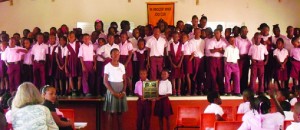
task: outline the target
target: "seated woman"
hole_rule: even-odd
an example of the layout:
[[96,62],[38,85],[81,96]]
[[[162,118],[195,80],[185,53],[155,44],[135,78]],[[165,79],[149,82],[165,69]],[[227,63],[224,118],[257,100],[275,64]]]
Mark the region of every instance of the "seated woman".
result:
[[44,99],[43,105],[47,107],[50,111],[53,118],[56,124],[58,125],[59,129],[60,130],[73,130],[72,126],[74,125],[73,121],[67,119],[59,116],[57,112],[58,111],[56,103],[56,91],[55,87],[47,85],[43,87],[41,91],[42,95],[42,96],[45,100]]
[[42,105],[43,99],[40,94],[39,91],[34,84],[28,82],[24,82],[18,87],[17,92],[13,100],[12,105],[12,114],[11,112],[12,117],[12,121],[13,129],[16,130],[58,130],[58,127],[54,121],[48,108]]
[[239,129],[237,130],[279,130],[282,125],[283,125],[284,121],[284,113],[279,103],[275,97],[273,92],[270,96],[271,96],[271,98],[275,100],[276,107],[278,112],[272,113],[270,113],[271,106],[271,102],[270,101],[266,96],[262,95],[258,96],[254,103],[255,104],[255,108],[258,113],[251,116],[248,115],[248,118],[243,118],[243,122]]

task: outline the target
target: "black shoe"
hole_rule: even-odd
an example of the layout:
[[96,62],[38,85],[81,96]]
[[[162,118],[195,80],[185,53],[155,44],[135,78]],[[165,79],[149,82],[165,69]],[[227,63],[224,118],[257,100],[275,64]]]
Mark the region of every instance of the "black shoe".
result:
[[265,93],[263,92],[258,92],[257,94],[258,96],[263,95],[265,96]]
[[76,97],[77,96],[76,91],[77,90],[73,90],[71,93],[72,98],[73,97]]
[[87,93],[86,95],[85,93],[85,97],[92,97],[92,94],[91,93]]
[[224,96],[231,96],[231,94],[229,93],[225,93]]
[[232,95],[240,97],[243,96],[239,93],[236,93]]

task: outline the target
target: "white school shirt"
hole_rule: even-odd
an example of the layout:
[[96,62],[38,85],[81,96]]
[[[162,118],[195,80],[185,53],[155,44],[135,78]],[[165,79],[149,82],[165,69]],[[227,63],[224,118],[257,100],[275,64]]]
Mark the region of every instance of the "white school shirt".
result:
[[244,114],[248,112],[249,111],[251,111],[250,106],[250,102],[244,102],[239,105],[237,113],[240,114]]
[[287,49],[283,48],[282,50],[278,49],[275,49],[273,53],[273,55],[277,57],[278,58],[280,62],[284,62],[284,60],[288,57],[288,53]]
[[188,34],[190,41],[192,38],[193,40],[195,36],[194,33],[194,29],[191,30],[193,31]]
[[290,52],[290,57],[294,58],[295,60],[300,61],[300,48],[292,48]]
[[40,46],[37,42],[34,46],[33,44],[32,51],[32,55],[34,56],[34,60],[37,61],[45,61],[46,59],[46,54],[49,54],[48,49],[48,45],[47,45],[44,43],[40,44]]
[[93,50],[96,54],[96,52],[99,47],[99,45],[97,41],[94,43],[93,42],[93,46],[94,48]]
[[144,39],[146,42],[147,44],[147,42],[153,35],[149,36],[145,36]]
[[258,115],[258,112],[255,110],[253,109],[249,109],[251,110],[245,113],[244,114],[242,118],[242,121],[246,121],[248,118],[251,118],[255,116],[256,115]]
[[294,48],[293,44],[291,43],[291,39],[286,36],[285,35],[283,39],[284,41],[284,48],[288,50],[289,53],[291,49]]
[[248,55],[252,57],[252,59],[257,60],[264,60],[266,54],[267,56],[268,54],[268,52],[265,46],[261,44],[257,45],[253,44],[250,48]]
[[104,61],[104,59],[99,55],[101,55],[100,50],[100,48],[104,45],[101,46],[96,49],[95,55],[97,55],[97,59],[96,57],[97,61]]
[[192,54],[193,46],[189,43],[191,42],[187,41],[183,44],[184,51],[184,55],[191,55]]
[[[57,45],[57,43],[53,44],[55,45],[49,45],[51,44],[48,45],[50,49],[50,50],[49,54],[52,55],[53,50]],[[48,50],[49,52],[49,49]],[[54,51],[55,53],[55,50]]]
[[226,57],[226,62],[230,62],[237,63],[237,60],[240,58],[239,53],[239,49],[236,47],[232,47],[234,46],[230,45],[225,48],[224,57]]
[[298,102],[297,97],[296,99],[295,97],[291,99],[290,102],[291,106],[293,106]]
[[101,47],[97,52],[98,55],[101,55],[105,58],[111,58],[111,57],[110,53],[113,48],[118,48],[116,49],[120,50],[119,47],[120,46],[114,43],[111,45],[108,43],[102,46]]
[[[170,54],[171,49],[171,44],[172,44],[174,45],[173,46],[174,50],[176,56],[180,43],[181,44],[179,41],[176,45],[173,41],[173,43],[172,42],[170,45],[169,44],[167,49]],[[182,44],[181,51],[182,53],[184,51],[184,47]]]
[[194,52],[194,57],[201,58],[205,55],[204,50],[205,52],[205,44],[204,40],[200,39],[202,38],[196,39],[194,38],[190,40],[189,43],[192,49],[193,50],[191,50],[193,54]]
[[[282,126],[284,121],[284,117],[281,113],[277,112],[275,113],[269,113],[262,115],[256,115],[249,118],[246,118],[243,122],[241,126],[240,126],[238,130],[279,130],[281,126]],[[258,118],[261,117],[261,120]],[[261,123],[261,128],[260,126]]]
[[56,49],[55,52],[56,53],[58,54],[58,48],[61,48],[61,51],[62,55],[61,53],[62,58],[68,55],[68,50],[66,44],[65,47],[63,47],[59,45]]
[[119,66],[117,67],[114,66],[110,63],[109,63],[105,65],[104,70],[104,74],[107,74],[108,76],[108,81],[113,82],[123,82],[123,76],[126,72],[125,73],[125,68],[123,64],[119,63]]
[[159,93],[158,91],[159,95],[163,95],[172,94],[172,86],[171,82],[167,79],[168,80],[160,80],[159,83]]
[[[217,48],[221,48],[225,49],[227,44],[226,43],[225,41],[221,39],[220,39],[218,42],[216,38],[212,38],[214,39],[210,40],[210,43],[207,44],[209,44],[208,47],[208,51],[210,51],[212,49]],[[219,52],[214,52],[216,53],[211,53],[210,56],[215,57],[223,57],[223,54]]]
[[280,38],[284,39],[285,37],[285,36],[280,34],[279,37],[275,37],[275,35],[271,37],[272,43],[275,44],[276,44],[277,40]]
[[239,50],[241,56],[242,55],[248,54],[250,48],[252,44],[252,43],[248,38],[244,39],[239,36],[239,37],[236,38],[236,45]]
[[4,61],[11,62],[16,62],[21,61],[22,55],[25,53],[21,52],[17,53],[17,50],[21,49],[24,50],[24,48],[18,46],[12,47],[14,48],[7,47],[4,52],[4,56],[2,60]]
[[83,44],[80,46],[78,55],[79,59],[81,56],[83,59],[83,61],[93,61],[93,59],[95,54],[93,50],[94,50],[94,47],[92,43],[89,43],[89,45]]
[[146,43],[146,47],[149,48],[150,48],[150,57],[153,56],[164,56],[164,49],[167,45],[167,43],[165,39],[161,37],[160,36],[157,40],[153,35]]
[[290,124],[286,129],[287,130],[299,130],[300,128],[300,122],[291,122],[291,126]]
[[[136,82],[135,87],[134,93],[140,96],[144,95],[143,94],[143,81],[140,80]],[[144,80],[147,81],[148,81],[148,79]]]
[[208,105],[204,111],[204,113],[211,113],[217,115],[217,114],[221,116],[223,116],[224,112],[221,106],[217,104],[213,103],[212,103]]
[[138,46],[137,43],[138,45],[138,40],[142,38],[141,37],[137,37],[139,38],[137,39],[133,37],[134,38],[130,38],[129,41],[131,42],[134,49],[135,51],[138,47]]
[[285,117],[286,122],[287,121],[290,120],[294,120],[294,116],[293,118],[294,113],[291,111],[284,111]]
[[24,54],[23,60],[23,64],[30,65],[32,65],[32,49],[29,49],[27,53]]
[[[138,44],[138,40],[142,38],[140,37],[137,39],[133,37],[134,38],[130,38],[129,40],[132,44],[133,48],[133,52],[137,50],[138,49],[138,45],[136,44]],[[133,61],[137,61],[137,58],[135,53],[133,53]]]
[[120,55],[129,55],[129,51],[133,51],[133,46],[131,42],[127,41],[124,42],[126,43],[121,43],[123,42],[119,43],[120,53]]
[[205,56],[210,57],[211,55],[211,53],[209,49],[209,45],[211,44],[211,40],[214,38],[206,38],[204,39],[205,47]]

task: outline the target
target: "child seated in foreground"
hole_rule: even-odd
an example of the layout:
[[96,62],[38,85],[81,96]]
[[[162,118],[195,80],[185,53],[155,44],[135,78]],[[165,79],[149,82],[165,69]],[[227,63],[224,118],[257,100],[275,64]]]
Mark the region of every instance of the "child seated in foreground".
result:
[[286,128],[288,129],[285,130],[299,130],[300,126],[300,102],[297,102],[294,107],[294,115],[293,113],[294,121],[290,123],[292,124]]
[[254,92],[252,90],[248,89],[247,89],[243,91],[243,103],[242,103],[239,105],[237,113],[239,114],[243,114],[251,110],[250,106],[250,102],[254,100]]
[[204,113],[212,113],[216,115],[216,120],[219,121],[223,121],[224,119],[222,117],[224,113],[224,112],[221,106],[220,106],[222,103],[222,101],[220,97],[219,93],[214,91],[215,92],[211,92],[207,95],[207,99],[210,104],[211,105],[208,105],[204,111]]

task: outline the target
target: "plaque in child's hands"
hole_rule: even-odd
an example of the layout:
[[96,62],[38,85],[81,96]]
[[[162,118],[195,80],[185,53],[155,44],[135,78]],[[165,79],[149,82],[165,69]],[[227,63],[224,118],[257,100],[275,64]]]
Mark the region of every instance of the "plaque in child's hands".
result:
[[143,98],[146,99],[153,99],[158,97],[158,81],[143,81]]

